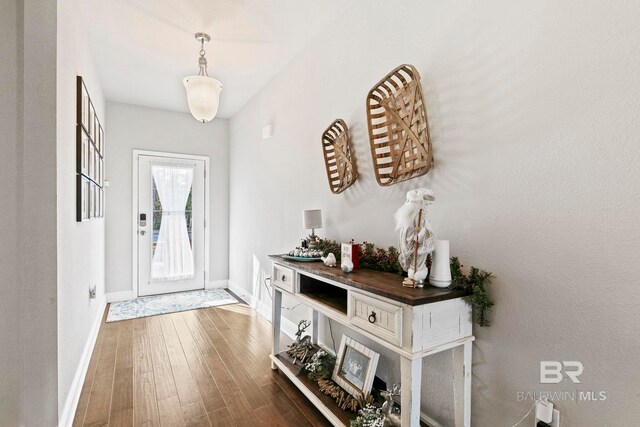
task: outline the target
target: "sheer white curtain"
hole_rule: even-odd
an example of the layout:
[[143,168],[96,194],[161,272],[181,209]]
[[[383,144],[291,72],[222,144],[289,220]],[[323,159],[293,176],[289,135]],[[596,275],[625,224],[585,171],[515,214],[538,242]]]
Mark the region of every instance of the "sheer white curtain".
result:
[[151,171],[162,207],[162,215],[160,229],[155,251],[153,255],[151,270],[151,279],[157,281],[167,281],[188,279],[194,277],[194,262],[193,253],[188,234],[185,211],[186,204],[191,190],[194,173],[194,166],[190,165],[164,164],[155,164],[151,166]]

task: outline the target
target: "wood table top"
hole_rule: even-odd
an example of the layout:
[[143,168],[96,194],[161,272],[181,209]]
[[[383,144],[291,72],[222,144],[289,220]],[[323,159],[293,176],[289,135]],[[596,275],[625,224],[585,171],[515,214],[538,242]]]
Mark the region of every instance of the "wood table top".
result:
[[321,262],[307,262],[288,260],[279,255],[268,255],[271,259],[279,264],[331,280],[412,306],[422,305],[450,299],[460,298],[469,295],[462,289],[451,290],[446,288],[437,288],[427,284],[422,288],[408,288],[402,286],[403,277],[397,274],[383,272],[360,268],[350,273],[345,273],[338,267],[327,267]]

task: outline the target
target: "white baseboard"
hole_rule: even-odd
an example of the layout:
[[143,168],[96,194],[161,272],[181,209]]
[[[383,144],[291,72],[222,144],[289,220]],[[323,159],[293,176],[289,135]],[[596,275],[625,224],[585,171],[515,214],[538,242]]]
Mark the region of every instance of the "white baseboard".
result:
[[106,299],[102,299],[98,313],[95,319],[84,348],[72,383],[66,398],[62,413],[59,418],[58,427],[71,427],[79,400],[88,368],[90,359],[93,352],[99,330],[106,306]]
[[125,291],[107,293],[105,294],[106,302],[108,303],[115,302],[124,301],[132,299],[137,297],[136,296],[133,290],[129,290]]
[[[250,293],[239,285],[231,280],[228,280],[228,289],[244,300],[249,305],[253,308],[266,319],[271,323],[271,301],[261,301],[256,298]],[[297,326],[290,320],[283,316],[281,319],[281,330],[288,336],[293,339],[295,339],[295,334],[297,331]]]
[[222,280],[214,280],[206,282],[205,287],[205,289],[223,288],[227,288],[228,286],[228,282],[227,278]]

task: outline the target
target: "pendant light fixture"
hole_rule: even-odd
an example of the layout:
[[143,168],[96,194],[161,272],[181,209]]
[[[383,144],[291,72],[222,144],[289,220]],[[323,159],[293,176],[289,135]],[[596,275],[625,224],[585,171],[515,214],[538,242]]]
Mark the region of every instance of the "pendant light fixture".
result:
[[203,123],[210,121],[214,118],[218,110],[220,93],[222,89],[222,84],[217,80],[208,76],[207,67],[207,61],[205,57],[204,43],[210,41],[210,35],[200,32],[195,34],[195,38],[201,42],[200,56],[198,61],[199,69],[198,75],[185,77],[183,81],[187,94],[187,99],[190,111],[194,118]]

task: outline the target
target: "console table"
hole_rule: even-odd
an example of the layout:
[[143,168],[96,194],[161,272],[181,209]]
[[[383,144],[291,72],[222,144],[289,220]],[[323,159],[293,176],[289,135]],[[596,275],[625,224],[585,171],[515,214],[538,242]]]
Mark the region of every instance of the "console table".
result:
[[403,288],[399,275],[363,269],[344,274],[339,267],[328,267],[318,262],[300,262],[287,260],[278,255],[272,255],[271,285],[273,289],[272,325],[273,329],[272,369],[280,369],[327,418],[335,426],[345,426],[349,423],[337,407],[332,407],[322,394],[310,388],[309,383],[297,375],[298,367],[291,364],[285,353],[280,351],[280,332],[282,297],[283,292],[312,308],[312,341],[317,344],[318,337],[318,312],[323,315],[369,338],[399,355],[401,362],[401,396],[402,426],[420,426],[420,394],[422,379],[422,358],[449,349],[453,349],[455,412],[455,426],[460,427],[470,427],[472,341],[472,307],[462,298],[466,295],[464,291],[443,289],[427,286],[421,289]]

